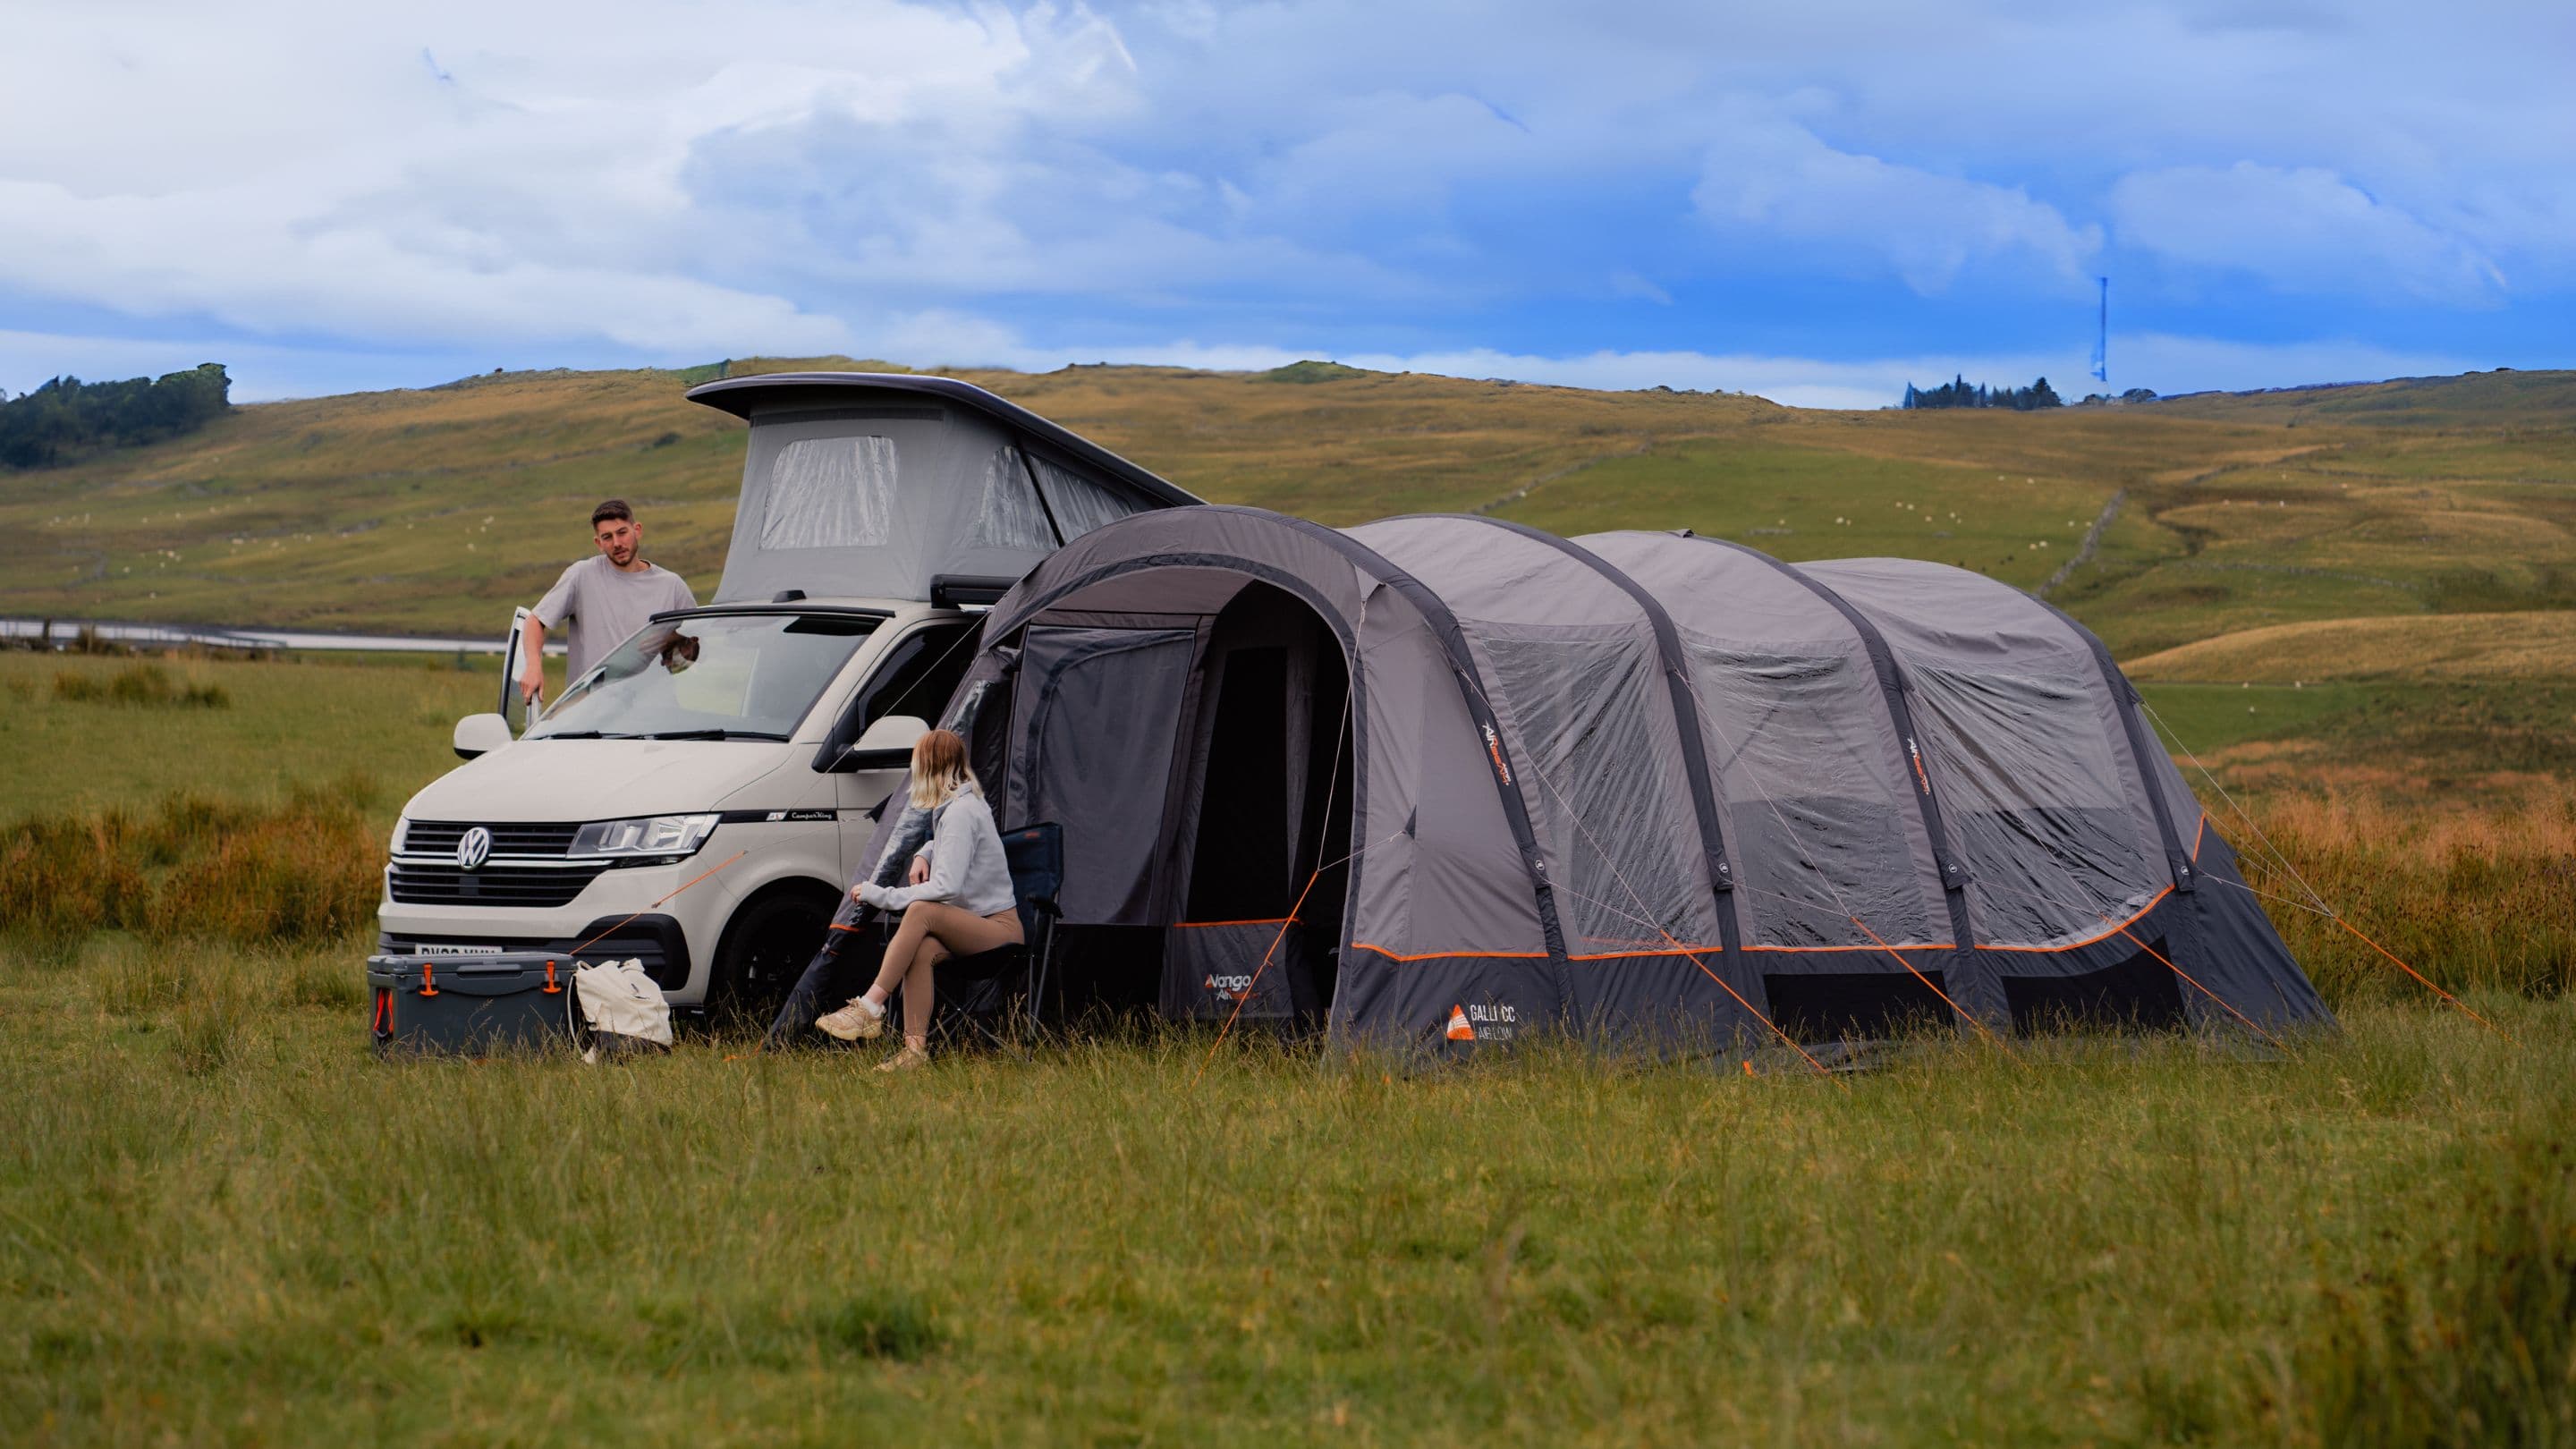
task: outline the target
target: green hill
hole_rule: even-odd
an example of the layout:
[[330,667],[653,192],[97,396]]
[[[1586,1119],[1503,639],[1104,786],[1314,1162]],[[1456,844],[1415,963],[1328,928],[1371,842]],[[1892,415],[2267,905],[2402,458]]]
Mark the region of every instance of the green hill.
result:
[[[2550,610],[2576,605],[2576,373],[2501,374],[2035,413],[1806,411],[1723,393],[1605,392],[1363,371],[1308,362],[1262,375],[1119,367],[960,375],[1062,422],[1212,500],[1255,503],[1342,524],[1402,511],[1487,509],[1558,531],[1685,526],[1750,542],[1789,559],[1895,553],[1950,562],[2052,594],[2130,655],[2233,631],[2355,616]],[[653,554],[706,590],[720,569],[740,467],[742,425],[680,398],[707,370],[493,374],[438,387],[248,406],[190,437],[53,470],[0,473],[0,613],[429,632],[492,632],[586,547],[586,510],[612,493],[637,502]],[[809,359],[734,365],[734,371],[881,364]]]

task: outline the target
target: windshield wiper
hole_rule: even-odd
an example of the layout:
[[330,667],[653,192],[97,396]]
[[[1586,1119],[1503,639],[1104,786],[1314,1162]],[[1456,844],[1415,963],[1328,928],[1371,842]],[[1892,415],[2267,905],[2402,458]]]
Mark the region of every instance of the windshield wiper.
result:
[[538,735],[533,737],[542,740],[602,739],[620,739],[639,738],[639,736],[594,730],[556,732]]
[[651,740],[749,740],[783,742],[788,736],[779,733],[718,728],[697,729],[653,732],[633,737]]

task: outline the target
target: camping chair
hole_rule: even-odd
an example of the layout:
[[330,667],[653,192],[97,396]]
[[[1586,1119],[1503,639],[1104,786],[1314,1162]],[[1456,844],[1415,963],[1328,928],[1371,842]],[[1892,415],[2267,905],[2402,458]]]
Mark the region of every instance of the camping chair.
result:
[[[1023,943],[964,956],[950,956],[936,968],[943,996],[949,993],[949,983],[993,983],[1016,973],[1021,976],[1031,1030],[1038,1026],[1052,952],[1055,923],[1061,914],[1058,898],[1063,878],[1063,836],[1060,824],[1038,823],[1003,832],[1001,837],[1023,932]],[[957,1015],[994,1045],[1001,1045],[998,1036],[972,1013],[961,1009]]]

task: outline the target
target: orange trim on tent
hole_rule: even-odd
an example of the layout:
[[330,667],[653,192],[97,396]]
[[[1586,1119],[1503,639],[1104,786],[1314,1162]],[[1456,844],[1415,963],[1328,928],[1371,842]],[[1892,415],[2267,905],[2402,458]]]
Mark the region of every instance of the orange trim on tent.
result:
[[[1747,945],[1741,948],[1745,952],[1803,953],[1868,952],[1883,948],[1865,947],[1855,945],[1833,946]],[[1910,943],[1883,949],[1906,950],[1957,950],[1955,943]]]
[[1460,950],[1437,951],[1408,955],[1367,942],[1352,942],[1353,949],[1368,950],[1395,961],[1413,961],[1458,958],[1546,959],[1547,952],[1527,952]]
[[[1353,949],[1367,950],[1396,961],[1466,958],[1543,959],[1546,953],[1469,950],[1452,950],[1407,954],[1366,942],[1353,942]],[[1875,953],[1882,950],[1956,950],[1952,943],[1917,944],[1888,947],[1869,945],[1799,947],[1785,946],[1742,946],[1744,952],[1825,953]],[[1714,945],[1571,955],[1569,961],[1607,960],[1634,957],[1722,954],[1723,947]]]
[[2139,921],[2174,889],[2169,885],[2149,898],[2148,902],[2130,916],[2098,933],[2073,942],[2050,946],[2022,946],[1981,943],[1977,949],[2005,952],[2041,954],[2056,953],[2077,949],[2107,939],[2112,935],[2125,933],[2126,927]]

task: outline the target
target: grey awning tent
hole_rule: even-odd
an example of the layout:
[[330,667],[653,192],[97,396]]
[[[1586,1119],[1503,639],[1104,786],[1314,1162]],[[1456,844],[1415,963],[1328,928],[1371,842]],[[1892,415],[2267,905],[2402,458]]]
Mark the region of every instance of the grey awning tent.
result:
[[1863,1038],[1969,1015],[1998,1032],[2087,1017],[2281,1032],[2332,1020],[2237,875],[2230,851],[2142,723],[2135,695],[2096,639],[2051,607],[1980,575],[1917,561],[1870,559],[1793,566],[1718,539],[1632,531],[1565,540],[1485,517],[1411,516],[1340,530],[1257,509],[1204,505],[1139,513],[1072,538],[999,601],[950,710],[1007,825],[1052,818],[1067,832],[1067,925],[1114,935],[1119,960],[1154,962],[1159,1008],[1176,1018],[1323,1014],[1337,1038],[1462,1050],[1543,1030],[1618,1042],[1758,1044],[1778,1026],[1803,1041]]

